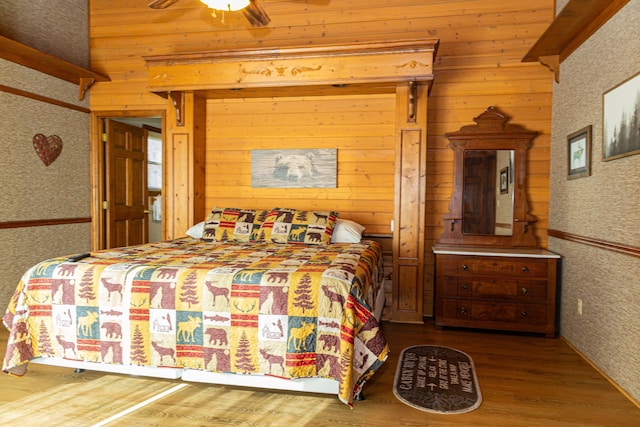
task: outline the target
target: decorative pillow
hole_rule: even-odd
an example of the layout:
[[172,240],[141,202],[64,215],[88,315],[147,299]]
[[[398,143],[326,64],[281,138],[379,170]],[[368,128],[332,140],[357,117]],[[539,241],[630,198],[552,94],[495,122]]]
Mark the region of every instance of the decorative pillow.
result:
[[362,237],[362,233],[365,229],[365,227],[353,221],[344,219],[337,219],[334,231],[331,238],[331,243],[357,243],[361,241]]
[[283,243],[294,243],[317,245],[324,245],[330,243],[331,238],[337,218],[339,214],[333,211],[307,211],[285,208],[274,208],[267,215],[260,228],[259,236],[259,240],[264,242]]
[[268,211],[248,209],[232,208],[222,208],[214,207],[205,222],[203,233],[202,240],[212,242],[248,242],[256,240],[261,225]]
[[197,239],[199,239],[203,237],[205,221],[202,221],[189,228],[186,233],[187,236]]

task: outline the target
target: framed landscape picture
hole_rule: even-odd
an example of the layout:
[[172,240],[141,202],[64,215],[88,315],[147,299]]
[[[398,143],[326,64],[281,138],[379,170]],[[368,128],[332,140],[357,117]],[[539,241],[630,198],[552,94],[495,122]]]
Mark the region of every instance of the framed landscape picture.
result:
[[571,134],[567,137],[568,143],[568,170],[567,179],[574,179],[589,176],[591,172],[591,141],[592,127],[588,126],[580,130]]
[[604,94],[603,107],[603,160],[607,161],[631,155],[640,153],[640,73],[639,73]]

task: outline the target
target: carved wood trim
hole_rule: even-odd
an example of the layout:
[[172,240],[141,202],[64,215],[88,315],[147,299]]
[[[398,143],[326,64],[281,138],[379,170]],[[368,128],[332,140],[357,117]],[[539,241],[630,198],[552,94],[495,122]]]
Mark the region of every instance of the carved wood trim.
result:
[[54,219],[32,220],[14,221],[4,222],[0,222],[0,229],[24,228],[29,227],[49,226],[54,225],[62,225],[82,223],[88,223],[92,221],[92,217],[80,217],[78,218],[64,218]]
[[[474,119],[476,125],[465,125],[458,131],[444,133],[449,142],[449,146],[454,152],[454,183],[448,211],[443,217],[444,227],[437,244],[454,245],[469,245],[520,248],[537,246],[532,224],[538,221],[530,212],[527,197],[526,188],[527,152],[538,132],[529,130],[520,125],[509,123],[510,118],[494,107],[491,107]],[[500,150],[505,149],[514,151],[513,171],[514,175],[513,212],[513,222],[512,235],[478,234],[464,234],[463,229],[464,171],[464,156],[466,150]]]
[[548,229],[548,236],[575,242],[602,249],[620,253],[638,258],[640,258],[640,247],[616,243],[569,233],[553,229]]
[[435,39],[427,39],[341,45],[308,46],[276,49],[242,49],[166,55],[144,57],[148,67],[149,91],[157,93],[176,91],[203,91],[257,88],[311,87],[316,86],[328,87],[346,85],[386,85],[394,89],[396,83],[405,81],[430,84],[433,80],[433,63],[439,42]]
[[184,96],[184,92],[171,91],[167,93],[169,98],[170,99],[175,110],[176,118],[176,126],[180,127],[184,126],[184,111],[185,107]]
[[560,81],[560,66],[559,55],[550,55],[546,56],[541,56],[538,61],[543,65],[547,67],[548,69],[554,73],[554,79],[558,84]]
[[417,109],[417,86],[415,81],[409,81],[408,100],[408,104],[407,123],[416,123]]
[[78,86],[79,84],[79,100],[83,100],[87,92],[91,86],[95,83],[96,79],[93,77],[81,77],[80,76]]

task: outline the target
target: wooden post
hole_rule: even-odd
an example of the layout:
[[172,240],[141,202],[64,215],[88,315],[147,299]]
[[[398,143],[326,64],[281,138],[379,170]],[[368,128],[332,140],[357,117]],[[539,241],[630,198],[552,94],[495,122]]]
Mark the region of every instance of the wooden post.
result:
[[395,197],[393,268],[393,286],[392,321],[419,323],[423,323],[423,299],[424,279],[426,184],[427,105],[428,89],[427,85],[403,82],[398,84],[396,92],[396,113],[397,133],[396,152]]
[[166,240],[184,236],[188,228],[203,219],[205,210],[204,203],[205,155],[206,137],[205,133],[206,107],[205,97],[191,92],[184,92],[182,96],[183,106],[181,110],[182,117],[179,121],[176,115],[181,113],[176,110],[172,97],[168,96],[165,148],[163,163],[165,167],[163,177],[165,184],[165,190],[163,203],[164,225],[163,236]]

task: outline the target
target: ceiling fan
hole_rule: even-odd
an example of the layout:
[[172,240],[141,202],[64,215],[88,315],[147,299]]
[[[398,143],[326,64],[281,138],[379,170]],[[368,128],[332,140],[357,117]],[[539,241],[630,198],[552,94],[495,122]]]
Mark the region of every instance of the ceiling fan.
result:
[[[226,11],[236,11],[241,10],[246,18],[253,27],[263,27],[268,25],[271,21],[264,9],[258,2],[258,0],[201,0],[202,3],[215,10]],[[180,0],[152,0],[148,6],[153,9],[166,9]]]

